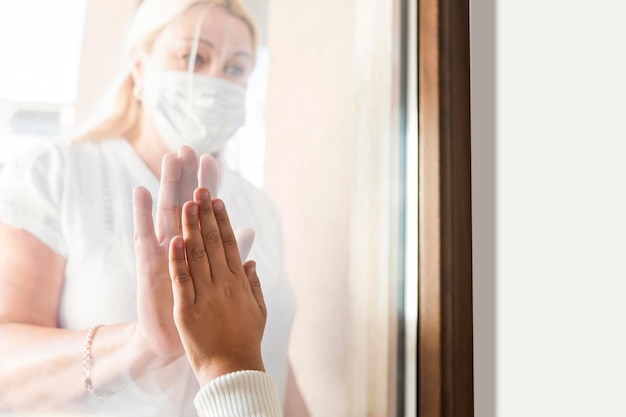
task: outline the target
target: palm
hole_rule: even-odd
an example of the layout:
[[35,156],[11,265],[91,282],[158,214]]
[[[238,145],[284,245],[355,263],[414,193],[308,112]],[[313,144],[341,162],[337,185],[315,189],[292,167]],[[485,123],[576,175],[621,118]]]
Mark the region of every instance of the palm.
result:
[[[204,155],[198,162],[197,154],[190,148],[182,147],[178,156],[171,154],[166,155],[162,162],[159,194],[155,220],[152,216],[152,199],[149,192],[143,187],[137,188],[134,199],[135,245],[137,261],[138,299],[138,317],[137,332],[146,349],[159,356],[178,356],[184,353],[173,318],[173,299],[168,266],[168,253],[170,241],[174,236],[182,235],[181,218],[181,209],[184,203],[193,199],[193,191],[199,186],[207,187],[213,195],[216,195],[219,174],[217,164],[213,158]],[[242,260],[246,258],[254,237],[253,233],[248,229],[239,234]]]
[[184,353],[171,316],[173,301],[169,281],[167,252],[170,240],[181,232],[180,221],[180,207],[191,195],[188,190],[198,185],[198,162],[195,153],[184,147],[178,156],[166,155],[162,160],[160,189],[155,222],[152,217],[152,199],[148,191],[140,187],[136,192],[134,201],[135,211],[135,244],[137,259],[138,293],[138,332],[148,349],[160,356],[169,355],[176,356]]

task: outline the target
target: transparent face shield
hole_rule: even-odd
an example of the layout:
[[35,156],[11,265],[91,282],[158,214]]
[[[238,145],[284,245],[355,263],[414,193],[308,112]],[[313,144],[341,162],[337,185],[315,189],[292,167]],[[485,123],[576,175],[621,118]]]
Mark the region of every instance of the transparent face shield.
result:
[[200,37],[205,18],[210,9],[213,5],[206,5],[203,9],[199,16],[195,25],[190,56],[188,63],[187,74],[187,85],[188,83],[187,91],[189,103],[189,107],[191,104],[193,93],[193,84],[195,69],[195,63],[197,59],[199,46]]
[[186,71],[164,71],[161,75],[157,100],[154,113],[155,126],[166,144],[171,150],[176,151],[183,145],[191,146],[198,154],[219,154],[231,136],[244,125],[246,112],[245,106],[246,88],[219,77],[215,77],[195,72],[195,63],[197,59],[201,32],[207,13],[215,5],[208,5],[203,9],[195,23],[189,62]]
[[[266,46],[259,44],[255,50],[254,69],[248,79],[245,97],[245,123],[229,138],[220,154],[228,168],[237,173],[256,186],[263,187],[264,181],[266,134],[266,124],[265,113],[269,75],[269,54]],[[206,15],[213,7],[220,7],[214,4],[204,6],[195,24],[189,63],[187,69],[187,96],[192,98],[194,87],[194,67],[198,52],[202,30]],[[225,33],[226,42],[228,42],[229,33]],[[190,101],[187,107],[191,108]]]

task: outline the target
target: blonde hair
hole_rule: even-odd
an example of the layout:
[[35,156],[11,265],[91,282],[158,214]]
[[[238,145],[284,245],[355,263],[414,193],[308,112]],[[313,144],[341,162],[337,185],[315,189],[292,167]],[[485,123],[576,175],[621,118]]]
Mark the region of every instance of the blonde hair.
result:
[[[256,51],[258,39],[256,25],[248,12],[240,0],[144,0],[136,11],[128,38],[128,48],[138,47],[149,53],[159,34],[171,23],[191,7],[200,4],[214,5],[221,7],[231,15],[243,21],[249,29],[251,37],[254,57]],[[76,142],[95,141],[121,137],[132,138],[139,133],[142,108],[140,101],[136,98],[134,92],[135,84],[130,69],[126,69],[114,86],[99,112],[100,116],[79,134],[71,139]]]

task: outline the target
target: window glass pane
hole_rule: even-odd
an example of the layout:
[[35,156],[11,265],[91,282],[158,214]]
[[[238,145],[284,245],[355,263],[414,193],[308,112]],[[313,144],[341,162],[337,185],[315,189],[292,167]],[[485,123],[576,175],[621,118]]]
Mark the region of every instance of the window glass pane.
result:
[[0,3],[0,47],[3,57],[3,63],[0,67],[0,100],[30,103],[72,104],[75,98],[79,71],[81,46],[86,0],[21,0]]
[[12,150],[25,146],[43,137],[56,136],[68,129],[73,123],[74,105],[77,93],[84,22],[87,0],[23,0],[0,3],[0,50],[4,59],[0,69],[0,160],[9,156]]
[[269,51],[267,45],[259,45],[257,52],[255,67],[248,82],[246,97],[246,122],[227,143],[225,150],[225,159],[228,165],[257,187],[262,187],[264,180],[264,167],[266,134],[265,110],[267,96],[269,68]]

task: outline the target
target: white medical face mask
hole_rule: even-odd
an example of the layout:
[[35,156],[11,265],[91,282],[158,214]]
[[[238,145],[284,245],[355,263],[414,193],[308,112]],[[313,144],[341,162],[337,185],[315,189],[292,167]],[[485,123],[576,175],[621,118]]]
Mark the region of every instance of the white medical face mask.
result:
[[160,75],[156,100],[153,112],[153,119],[157,130],[168,147],[173,151],[177,152],[181,145],[187,145],[193,148],[198,154],[215,153],[221,151],[227,141],[245,122],[245,89],[239,85],[219,78],[181,71],[164,71]]

